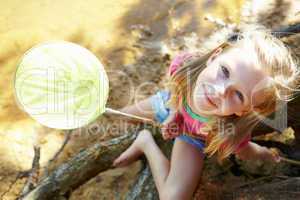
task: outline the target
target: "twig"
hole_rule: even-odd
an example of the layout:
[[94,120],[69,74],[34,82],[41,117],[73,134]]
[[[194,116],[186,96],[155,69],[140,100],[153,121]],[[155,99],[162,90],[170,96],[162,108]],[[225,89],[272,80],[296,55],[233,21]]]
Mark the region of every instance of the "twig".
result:
[[265,177],[261,177],[245,183],[243,184],[238,185],[236,188],[242,188],[250,185],[254,185],[253,184],[266,179],[272,178],[274,176],[263,176]]
[[41,179],[43,179],[43,178],[48,176],[48,168],[59,156],[63,151],[65,147],[68,143],[71,137],[72,131],[73,130],[69,130],[69,132],[68,130],[65,136],[64,141],[60,148],[59,149],[55,154],[48,162],[44,169],[43,176]]
[[13,181],[9,184],[8,189],[1,194],[0,199],[2,200],[7,193],[11,190],[12,186],[16,183],[19,178],[26,177],[24,176],[25,172],[18,172],[18,173],[14,181]]
[[289,159],[284,157],[280,157],[281,160],[290,164],[296,165],[300,166],[300,161],[296,160]]
[[[160,128],[164,128],[164,125],[161,124],[149,118],[142,117],[138,117],[140,116],[130,114],[120,111],[109,108],[106,108],[106,114],[114,114],[124,116],[129,118],[127,119],[131,119],[131,118],[139,122],[147,123],[148,124],[154,126],[152,127]],[[194,138],[202,139],[204,138],[199,135],[191,133],[185,133],[182,135],[187,135]],[[132,119],[131,121],[133,122]]]
[[53,157],[49,160],[48,165],[50,164],[57,159],[62,152],[69,141],[71,137],[72,130],[68,130],[70,131],[67,131],[64,141],[61,147],[60,148]]
[[32,167],[30,171],[29,172],[29,176],[27,181],[24,186],[22,191],[18,199],[21,199],[27,194],[34,189],[38,181],[39,172],[40,164],[39,166],[40,154],[40,147],[36,146],[34,146],[34,159],[33,157]]
[[281,175],[277,175],[274,177],[281,179],[287,179],[291,177],[289,176]]
[[282,27],[276,30],[272,31],[272,33],[276,36],[280,38],[287,37],[295,34],[300,33],[300,23],[295,23],[297,24],[290,25],[286,27]]
[[265,176],[258,178],[255,179],[251,181],[238,185],[236,188],[242,188],[250,185],[254,185],[253,184],[266,179],[273,178],[286,179],[290,178],[289,176],[277,175],[273,176],[275,175],[271,175],[269,176]]
[[[2,200],[7,193],[11,190],[13,185],[17,182],[18,179],[20,179],[24,178],[29,177],[30,171],[32,170],[25,170],[27,171],[22,171],[18,172],[18,173],[15,179],[9,184],[8,189],[1,194],[0,199]],[[0,181],[2,180],[1,178]]]
[[108,114],[114,114],[123,116],[131,118],[138,120],[142,122],[147,122],[152,124],[155,125],[159,126],[160,125],[156,124],[154,120],[148,118],[142,117],[135,115],[127,113],[117,110],[109,108],[106,108],[105,112]]

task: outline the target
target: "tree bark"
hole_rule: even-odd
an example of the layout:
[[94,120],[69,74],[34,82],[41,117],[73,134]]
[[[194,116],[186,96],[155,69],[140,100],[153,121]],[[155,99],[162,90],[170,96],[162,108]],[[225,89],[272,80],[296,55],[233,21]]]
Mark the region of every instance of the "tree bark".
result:
[[[133,186],[126,196],[125,200],[141,200],[139,199],[148,200],[159,200],[159,196],[151,171],[150,167],[147,162],[146,159],[143,159],[144,167],[143,168],[137,177],[137,178]],[[160,147],[164,154],[169,158],[170,158],[172,149],[172,140],[169,140],[165,142],[160,142],[161,140],[159,139],[157,140],[160,145]]]
[[245,188],[238,188],[228,193],[224,193],[224,199],[226,200],[237,199],[249,200],[258,199],[277,199],[292,200],[296,200],[300,199],[300,178],[298,177],[289,177],[288,179],[284,180],[277,180],[277,181],[273,179],[271,183],[264,183],[260,184],[254,183],[253,185],[249,185]]
[[[95,144],[88,148],[81,151],[74,157],[67,162],[63,164],[53,171],[50,175],[39,182],[36,188],[23,198],[23,200],[33,200],[40,199],[44,200],[51,199],[55,199],[61,196],[63,196],[69,192],[74,190],[94,177],[101,172],[113,168],[112,163],[123,151],[127,149],[137,136],[137,133],[129,133],[119,137],[111,140],[107,142],[99,143]],[[158,132],[154,130],[154,136],[159,145],[163,143],[163,140]]]
[[19,198],[17,199],[21,199],[25,196],[31,191],[33,190],[35,185],[37,184],[38,180],[39,173],[40,167],[39,160],[40,162],[40,147],[38,146],[34,146],[34,157],[32,163],[32,168],[29,172],[29,176],[27,181],[21,193]]
[[149,165],[147,165],[139,174],[133,186],[126,196],[126,200],[141,200],[139,199],[148,200],[159,200],[159,197],[151,171]]

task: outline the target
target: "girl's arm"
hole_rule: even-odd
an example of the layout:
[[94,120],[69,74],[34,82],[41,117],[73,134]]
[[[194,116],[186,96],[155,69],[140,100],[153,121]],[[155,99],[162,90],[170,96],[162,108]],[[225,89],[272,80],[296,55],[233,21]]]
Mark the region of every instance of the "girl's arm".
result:
[[237,157],[243,160],[258,160],[258,159],[271,161],[278,162],[280,161],[280,157],[278,153],[276,153],[265,147],[263,147],[257,144],[252,142],[248,142],[243,148],[236,153]]
[[[122,112],[139,116],[140,117],[148,118],[154,120],[154,110],[152,109],[151,102],[151,97],[145,99],[134,104],[129,106],[127,106],[119,110]],[[134,121],[136,120],[131,120]]]
[[[153,121],[157,120],[155,118],[155,112],[153,108],[152,107],[151,101],[151,97],[150,97],[146,99],[138,102],[133,105],[127,106],[119,110],[122,112],[135,115],[153,120]],[[179,120],[180,116],[176,115],[178,113],[171,110],[170,111],[169,115],[162,123],[162,130],[161,128],[163,138],[166,140],[167,139],[171,139],[177,137],[182,132],[177,122]],[[129,119],[127,120],[133,123],[137,122],[135,123],[142,122],[134,119]]]

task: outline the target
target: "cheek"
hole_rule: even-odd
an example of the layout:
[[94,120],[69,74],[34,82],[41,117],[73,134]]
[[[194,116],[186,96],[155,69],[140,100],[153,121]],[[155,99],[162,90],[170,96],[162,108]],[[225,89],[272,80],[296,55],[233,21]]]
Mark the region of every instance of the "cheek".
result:
[[203,83],[207,82],[209,83],[213,83],[215,80],[217,76],[217,72],[216,68],[214,68],[211,66],[207,67],[199,74],[197,81],[197,85],[198,84],[202,82]]
[[202,84],[197,84],[193,90],[192,97],[192,98],[194,102],[194,103],[198,104],[198,101],[202,99],[203,95],[203,91],[201,85]]

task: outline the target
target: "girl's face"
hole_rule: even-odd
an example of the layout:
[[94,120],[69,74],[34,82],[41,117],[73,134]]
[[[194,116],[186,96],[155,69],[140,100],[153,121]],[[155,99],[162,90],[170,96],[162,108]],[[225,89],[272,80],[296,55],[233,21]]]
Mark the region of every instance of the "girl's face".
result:
[[254,53],[248,49],[243,47],[233,47],[223,53],[221,49],[219,49],[211,56],[207,62],[207,66],[200,74],[197,79],[196,85],[191,96],[192,98],[188,99],[190,105],[193,111],[201,115],[207,116],[211,115],[224,116],[235,114],[239,116],[243,115],[244,112],[251,110],[253,106],[260,103],[264,100],[262,92],[257,91],[256,88],[259,84],[260,89],[263,83],[264,84],[263,80],[267,80],[267,76],[258,65],[254,62],[257,58],[253,55]]

